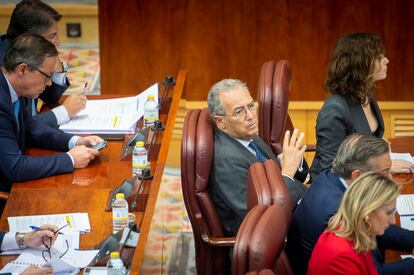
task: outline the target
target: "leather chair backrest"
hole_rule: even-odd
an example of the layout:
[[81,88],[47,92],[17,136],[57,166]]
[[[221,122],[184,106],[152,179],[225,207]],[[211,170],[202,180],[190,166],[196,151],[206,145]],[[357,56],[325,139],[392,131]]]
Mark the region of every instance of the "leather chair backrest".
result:
[[216,237],[222,237],[224,234],[216,211],[207,189],[214,151],[214,130],[209,118],[208,109],[201,110],[197,109],[188,112],[185,119],[184,124],[181,151],[181,167],[182,187],[184,200],[191,224],[192,224],[196,251],[196,262],[198,274],[219,274],[225,270],[228,260],[229,248],[212,247],[203,241],[196,215],[201,215],[206,225],[206,229],[211,236]]
[[[247,209],[248,211],[252,209],[257,205],[270,205],[275,204],[281,206],[286,212],[286,217],[290,217],[292,209],[291,201],[288,190],[278,166],[273,160],[266,160],[263,164],[259,162],[252,164],[249,169],[248,176],[247,195]],[[286,224],[290,224],[290,220],[286,220]]]
[[273,152],[277,155],[282,152],[283,139],[285,131],[293,129],[293,125],[288,113],[289,95],[292,75],[289,63],[285,60],[281,60],[276,63],[275,61],[269,61],[263,64],[260,74],[258,90],[259,112],[259,134],[266,143],[271,147]]
[[252,271],[259,271],[268,268],[273,270],[277,269],[279,257],[283,251],[285,242],[285,238],[288,230],[288,225],[285,221],[291,218],[286,217],[287,213],[280,205],[257,205],[247,214],[240,227],[237,236],[233,252],[232,265],[232,274],[237,275]]

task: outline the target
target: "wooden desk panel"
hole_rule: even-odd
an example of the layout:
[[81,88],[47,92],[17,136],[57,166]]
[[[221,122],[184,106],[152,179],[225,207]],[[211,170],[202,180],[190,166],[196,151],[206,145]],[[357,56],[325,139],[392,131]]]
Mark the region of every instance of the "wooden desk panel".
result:
[[[119,157],[123,142],[119,141],[110,141],[107,147],[101,151],[100,156],[87,167],[82,169],[76,169],[73,173],[53,176],[42,179],[18,183],[13,185],[9,198],[0,220],[0,230],[8,231],[7,216],[18,216],[83,212],[88,212],[91,225],[91,232],[80,236],[81,249],[89,249],[93,248],[107,237],[112,232],[112,219],[111,212],[104,211],[110,190],[119,185],[123,180],[131,178],[131,156],[119,161]],[[178,75],[177,82],[173,89],[166,95],[173,99],[164,101],[170,106],[167,114],[167,107],[161,111],[160,118],[165,127],[165,131],[159,133],[154,147],[159,153],[157,158],[154,152],[149,157],[151,161],[151,167],[154,177],[150,184],[146,184],[146,190],[144,190],[148,195],[148,200],[144,212],[134,212],[137,219],[137,224],[141,229],[141,234],[134,258],[131,274],[138,274],[148,235],[166,159],[181,95],[184,87],[186,72],[181,70]],[[28,153],[34,155],[41,155],[53,153],[47,150],[31,149]],[[15,258],[15,256],[0,257],[0,265],[3,266]],[[101,98],[108,98],[107,95]]]

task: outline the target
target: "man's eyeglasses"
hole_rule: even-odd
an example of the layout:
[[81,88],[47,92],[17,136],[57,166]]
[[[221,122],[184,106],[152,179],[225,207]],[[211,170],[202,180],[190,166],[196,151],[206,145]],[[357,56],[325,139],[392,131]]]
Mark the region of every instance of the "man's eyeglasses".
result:
[[243,106],[239,107],[234,110],[233,114],[221,114],[217,116],[233,116],[238,119],[242,119],[246,117],[248,111],[251,112],[255,111],[256,107],[256,103],[254,102],[252,102],[247,105],[248,106]]
[[[52,247],[52,238],[45,236],[42,238],[42,242],[46,249],[42,251],[42,255],[43,259],[47,262],[51,260],[52,256],[51,245]],[[61,258],[67,253],[69,249],[69,245],[68,240],[65,240],[66,246],[66,250],[58,257]],[[58,229],[58,230],[54,232],[54,234],[58,234],[60,230],[64,228],[70,224],[66,224]]]
[[52,75],[50,75],[44,72],[38,68],[29,64],[28,65],[29,67],[37,71],[43,75],[44,77],[45,75],[46,81],[47,82],[52,79]]
[[394,215],[399,212],[398,211],[396,208],[391,208],[386,206],[382,206],[382,208],[387,212],[385,213],[389,216]]

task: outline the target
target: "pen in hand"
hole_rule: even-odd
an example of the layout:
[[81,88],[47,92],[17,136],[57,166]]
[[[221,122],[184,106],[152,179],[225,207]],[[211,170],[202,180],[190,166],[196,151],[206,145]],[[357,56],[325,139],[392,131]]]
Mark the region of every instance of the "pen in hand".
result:
[[85,82],[85,83],[82,94],[85,95],[86,90],[88,83],[89,82]]
[[[35,226],[29,226],[32,230],[37,231],[48,230],[50,230],[46,228],[42,228]],[[56,234],[64,235],[63,234],[63,233],[59,231],[70,224],[67,224],[61,227],[53,233]]]

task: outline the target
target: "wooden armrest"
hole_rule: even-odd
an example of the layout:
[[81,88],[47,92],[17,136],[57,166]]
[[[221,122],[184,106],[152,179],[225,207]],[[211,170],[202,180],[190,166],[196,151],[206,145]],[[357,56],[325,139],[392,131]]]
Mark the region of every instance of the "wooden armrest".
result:
[[234,246],[235,241],[236,237],[221,237],[219,238],[210,236],[207,232],[207,227],[203,218],[201,214],[197,213],[198,214],[195,214],[196,219],[203,241],[207,243],[212,246],[223,246],[225,247],[230,246],[228,247]]
[[7,202],[9,195],[9,193],[5,192],[0,192],[0,200],[6,200]]

